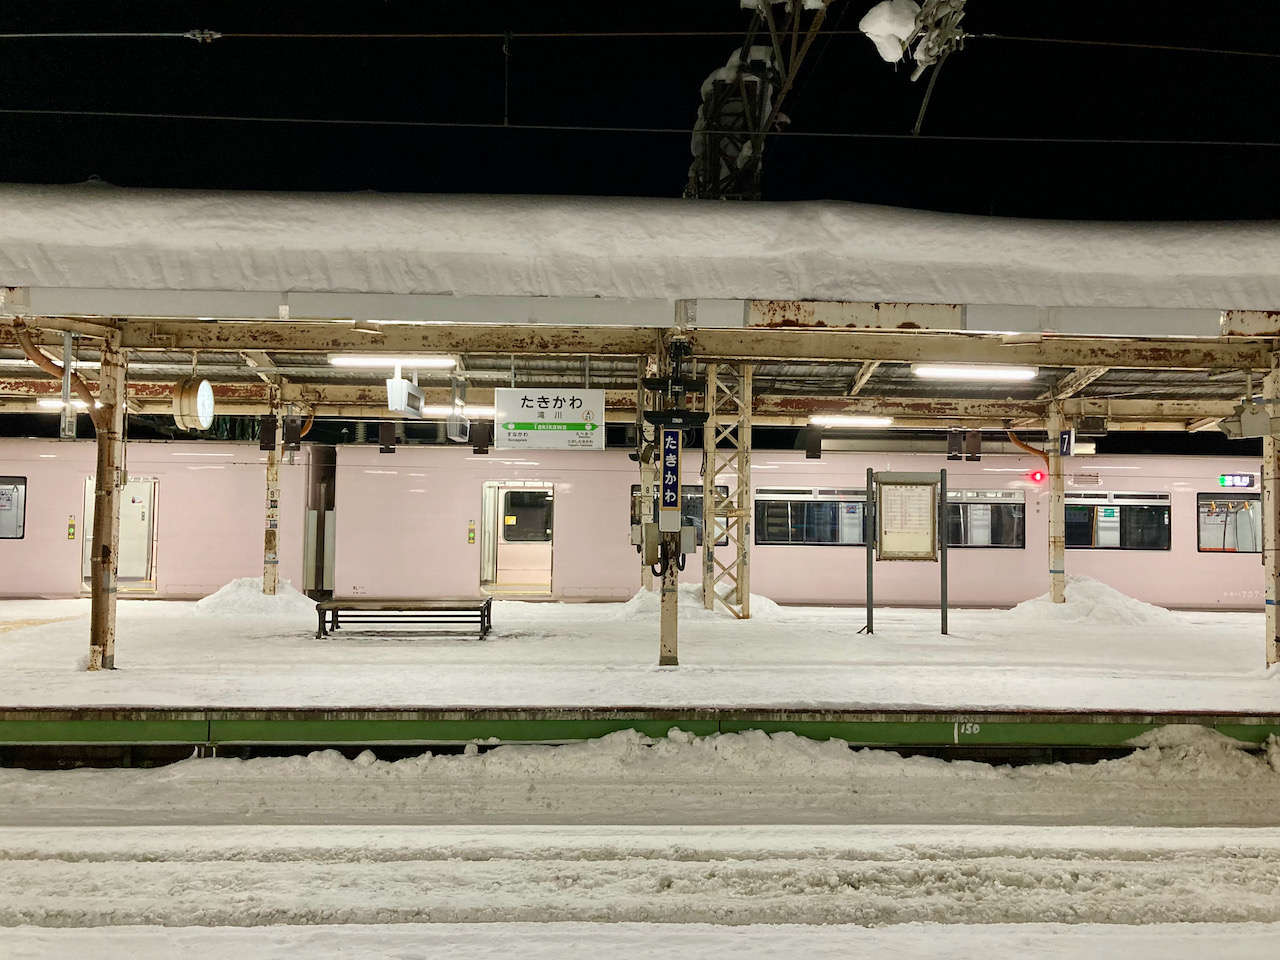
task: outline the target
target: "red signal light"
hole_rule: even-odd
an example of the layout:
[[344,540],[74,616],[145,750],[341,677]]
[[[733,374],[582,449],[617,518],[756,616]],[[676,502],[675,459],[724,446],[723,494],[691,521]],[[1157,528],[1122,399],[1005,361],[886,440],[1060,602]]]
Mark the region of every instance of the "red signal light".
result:
[[1048,474],[1041,470],[1033,470],[1028,474],[1028,478],[1034,483],[1038,484],[1043,482]]

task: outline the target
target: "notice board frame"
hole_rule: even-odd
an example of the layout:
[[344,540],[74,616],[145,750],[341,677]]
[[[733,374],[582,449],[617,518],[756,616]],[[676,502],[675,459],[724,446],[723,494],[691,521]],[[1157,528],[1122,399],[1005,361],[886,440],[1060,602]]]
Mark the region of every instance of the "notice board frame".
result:
[[[874,564],[877,559],[887,560],[935,561],[940,563],[940,600],[941,634],[948,635],[948,559],[946,529],[947,509],[947,473],[945,469],[935,472],[875,471],[868,467],[867,472],[868,509],[866,555],[866,624],[859,633],[874,634]],[[930,555],[921,550],[882,552],[882,486],[901,486],[933,486],[932,521],[928,526],[932,534],[934,552]]]

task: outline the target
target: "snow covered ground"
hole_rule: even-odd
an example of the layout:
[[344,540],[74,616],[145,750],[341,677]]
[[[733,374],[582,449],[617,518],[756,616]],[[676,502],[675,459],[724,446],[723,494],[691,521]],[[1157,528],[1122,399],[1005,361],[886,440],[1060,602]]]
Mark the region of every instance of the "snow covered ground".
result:
[[878,928],[851,926],[743,926],[656,924],[512,923],[508,924],[460,924],[230,928],[189,928],[128,927],[75,929],[21,928],[8,932],[12,959],[91,956],[101,960],[147,960],[180,956],[188,960],[292,960],[321,957],[329,960],[409,960],[413,958],[472,960],[519,957],[523,960],[691,960],[742,960],[748,958],[831,960],[859,957],[868,960],[991,960],[1002,957],[1044,960],[1126,960],[1155,957],[1165,960],[1274,960],[1278,924],[1166,924],[1137,927],[1102,924],[939,925],[911,924]]
[[[682,604],[679,668],[658,668],[657,596],[643,594],[624,604],[554,604],[494,602],[494,632],[485,640],[347,631],[319,641],[308,605],[282,596],[279,616],[245,604],[121,601],[115,671],[89,674],[82,669],[88,646],[88,600],[0,601],[0,699],[5,706],[678,706],[1104,709],[1148,711],[1280,711],[1280,670],[1265,668],[1262,615],[1172,612],[1138,603],[1090,580],[1072,584],[1066,606],[1030,601],[1012,610],[952,610],[950,636],[939,634],[937,610],[878,610],[875,636],[858,635],[866,619],[861,609],[779,607],[760,597],[750,622],[704,611],[687,589]],[[4,632],[5,622],[28,621]]]
[[[1254,754],[1215,732],[1180,724],[1145,734],[1133,755],[1096,764],[1001,767],[849,749],[845,743],[755,732],[698,737],[678,731],[656,740],[628,731],[579,745],[502,747],[388,761],[321,751],[300,758],[196,759],[157,769],[0,772],[0,956],[18,958],[394,958],[832,957],[1273,958],[1280,930],[1280,743]],[[144,704],[185,705],[786,705],[1278,710],[1280,675],[1263,668],[1261,615],[1170,613],[1133,602],[1090,582],[1075,582],[1066,606],[1031,601],[1012,611],[954,611],[950,638],[937,634],[937,611],[878,611],[876,637],[858,636],[862,611],[779,608],[763,600],[748,624],[686,605],[679,668],[658,670],[655,597],[608,605],[495,604],[496,633],[487,641],[346,633],[318,642],[307,606],[291,596],[249,607],[231,591],[205,605],[122,601],[116,672],[84,673],[87,601],[0,602],[0,703],[7,705]]]
[[153,824],[580,824],[1064,824],[1280,827],[1280,744],[1257,756],[1215,731],[1175,724],[1141,736],[1141,749],[1126,757],[1093,764],[1057,764],[1002,767],[849,748],[842,740],[814,741],[787,733],[750,732],[699,737],[675,730],[656,740],[630,731],[560,747],[508,745],[491,750],[380,761],[369,751],[349,760],[334,751],[318,751],[306,757],[192,760],[152,770],[0,771],[0,824],[36,827]]
[[[1132,757],[1091,765],[1000,768],[847,749],[843,744],[756,733],[649,740],[629,733],[565,747],[509,746],[486,752],[385,762],[327,752],[289,759],[196,760],[154,770],[0,771],[0,885],[0,939],[11,957],[241,957],[622,957],[907,956],[930,957],[1273,957],[1280,920],[1280,746],[1255,757],[1207,730],[1165,728]],[[1214,823],[1243,812],[1249,827],[1112,826],[1116,821]],[[868,820],[892,810],[951,824],[874,825]],[[1016,818],[1076,820],[1089,826],[1011,826]],[[371,825],[334,824],[357,809]]]
[[7,926],[248,926],[327,923],[338,924],[541,922],[633,922],[747,924],[1033,923],[1279,922],[1280,830],[1109,830],[1101,828],[785,828],[781,827],[431,828],[326,826],[216,829],[162,827],[0,832],[0,924]]

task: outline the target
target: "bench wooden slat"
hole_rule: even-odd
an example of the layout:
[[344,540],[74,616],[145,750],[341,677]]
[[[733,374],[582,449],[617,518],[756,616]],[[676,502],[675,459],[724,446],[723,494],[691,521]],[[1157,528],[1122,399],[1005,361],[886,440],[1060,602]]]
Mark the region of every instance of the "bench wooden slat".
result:
[[460,598],[402,599],[388,598],[366,599],[334,599],[317,602],[317,610],[366,610],[370,611],[383,610],[480,610],[491,604],[492,598]]
[[479,637],[483,638],[491,627],[491,612],[492,598],[457,597],[424,599],[418,598],[371,598],[333,599],[316,603],[318,618],[317,640],[328,634],[326,621],[331,620],[333,630],[340,629],[344,623],[361,623],[379,626],[389,624],[421,624],[425,626],[459,624],[472,624],[478,629]]

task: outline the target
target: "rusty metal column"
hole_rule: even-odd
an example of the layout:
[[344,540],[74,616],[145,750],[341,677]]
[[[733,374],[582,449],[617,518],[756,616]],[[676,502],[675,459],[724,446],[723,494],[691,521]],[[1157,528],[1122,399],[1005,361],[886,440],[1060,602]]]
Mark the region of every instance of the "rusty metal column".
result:
[[[751,519],[750,464],[752,397],[752,364],[707,363],[704,408],[709,416],[704,427],[703,538],[703,597],[705,607],[711,610],[718,601],[741,620],[750,617],[750,563]],[[725,552],[733,551],[727,563],[717,553],[715,542],[718,536],[726,538]],[[717,487],[728,488],[723,494]]]
[[97,458],[91,556],[91,594],[89,671],[114,669],[120,505],[120,490],[128,479],[124,474],[124,419],[126,412],[127,357],[120,347],[120,336],[116,332],[103,343],[101,359],[98,402],[102,405],[94,419],[97,437]]
[[704,409],[708,416],[703,428],[703,517],[702,532],[703,574],[702,593],[704,608],[713,611],[715,604],[715,559],[717,532],[716,527],[716,500],[715,479],[717,456],[717,438],[716,399],[718,387],[718,363],[706,363],[704,374]]
[[279,517],[280,483],[279,475],[281,442],[281,435],[279,419],[280,407],[280,390],[278,384],[272,384],[269,391],[270,415],[275,421],[274,441],[268,452],[266,471],[266,498],[262,590],[264,595],[273,596],[277,594],[279,579]]
[[1062,418],[1057,405],[1051,401],[1049,405],[1048,422],[1048,448],[1050,491],[1049,515],[1048,519],[1050,592],[1052,603],[1065,603],[1065,487],[1059,437],[1062,427]]
[[[1263,556],[1265,583],[1265,598],[1266,662],[1268,666],[1280,662],[1280,617],[1277,604],[1280,599],[1280,504],[1280,440],[1270,435],[1263,440],[1263,493],[1262,500]],[[1269,401],[1276,400],[1280,395],[1280,354],[1272,353],[1270,372],[1264,383],[1264,398]],[[1276,409],[1269,407],[1269,412],[1274,416]]]
[[[663,569],[660,597],[660,666],[678,666],[678,581],[679,571],[675,562],[676,558],[672,557]],[[664,535],[664,542],[672,539],[669,535]]]

